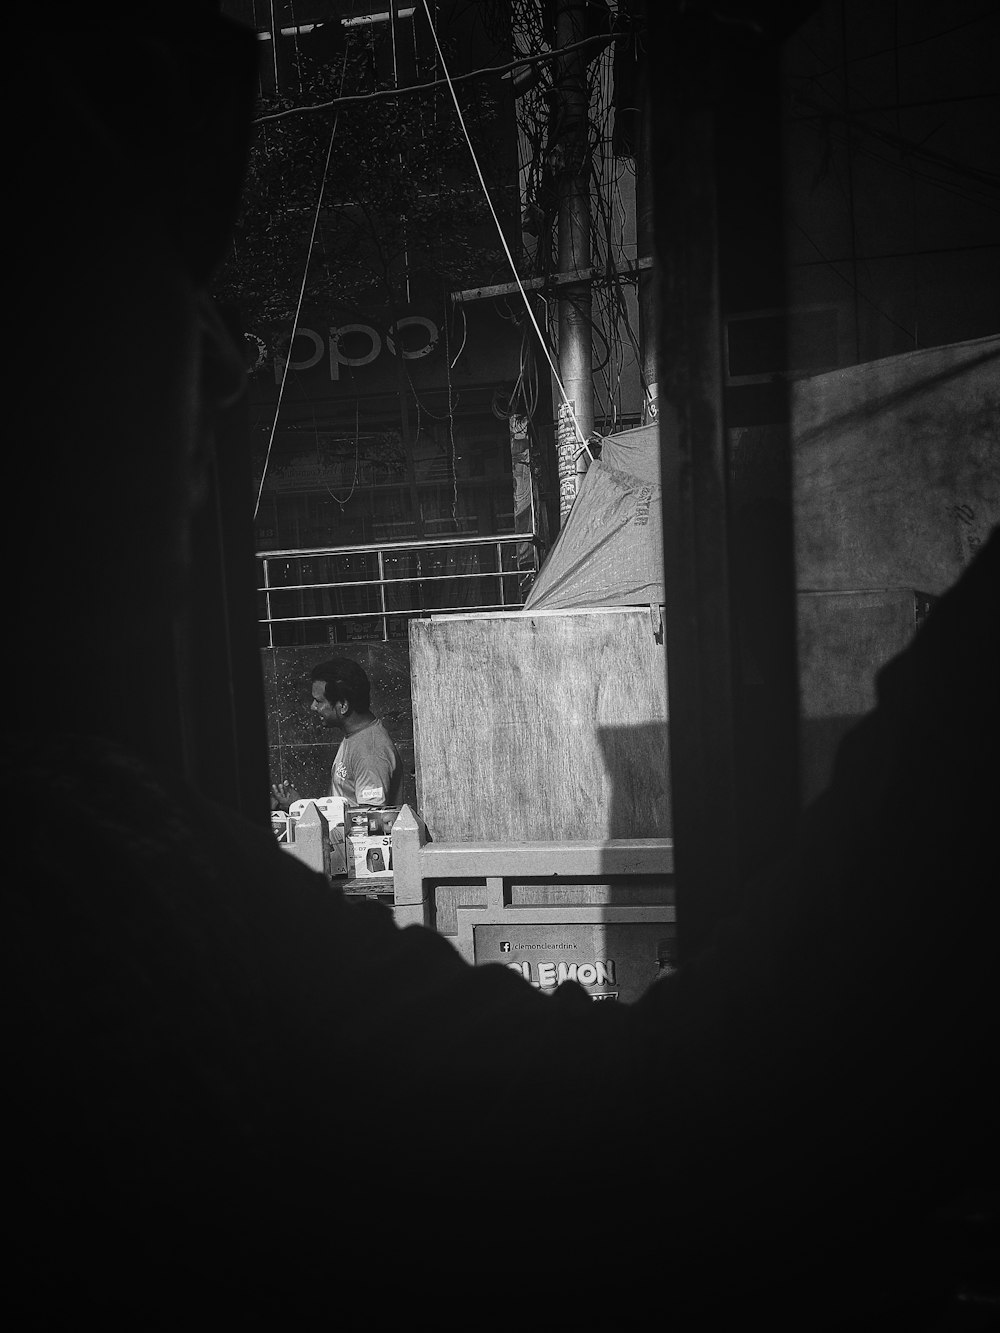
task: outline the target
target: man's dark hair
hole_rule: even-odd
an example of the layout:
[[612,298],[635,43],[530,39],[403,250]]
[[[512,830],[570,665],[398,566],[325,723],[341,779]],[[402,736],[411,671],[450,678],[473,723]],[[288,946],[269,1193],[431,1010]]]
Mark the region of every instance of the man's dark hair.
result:
[[312,669],[311,680],[325,682],[325,695],[331,703],[338,699],[347,699],[352,709],[358,712],[368,712],[370,707],[370,682],[364,670],[353,660],[341,657],[336,657],[319,664]]

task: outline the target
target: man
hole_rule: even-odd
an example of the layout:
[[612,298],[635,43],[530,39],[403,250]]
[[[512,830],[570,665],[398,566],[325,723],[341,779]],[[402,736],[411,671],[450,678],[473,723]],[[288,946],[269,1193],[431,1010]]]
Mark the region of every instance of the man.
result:
[[[16,812],[3,884],[5,1300],[16,1328],[186,1329],[423,1327],[499,1330],[545,1318],[614,1327],[732,1328],[758,1315],[769,1329],[923,1329],[955,1282],[946,1248],[934,1242],[935,1211],[968,1189],[995,1186],[999,898],[994,888],[1000,537],[996,536],[880,681],[879,706],[845,744],[832,785],[709,948],[633,1005],[593,1005],[571,984],[546,997],[503,966],[471,967],[434,931],[397,928],[380,906],[357,907],[280,849],[271,835],[200,796],[163,759],[157,667],[192,574],[185,536],[206,464],[206,408],[233,391],[232,360],[203,295],[236,206],[205,192],[241,153],[222,96],[236,73],[235,127],[249,120],[254,40],[215,26],[155,29],[142,6],[128,18],[89,11],[47,34],[44,98],[30,61],[15,104],[31,108],[7,154],[21,271],[33,280],[11,316],[12,439],[48,466],[44,542],[24,504],[9,515],[39,581],[12,580],[6,611],[23,635],[9,657],[4,806]],[[54,308],[73,312],[73,353],[53,370],[43,356]],[[925,1303],[907,1319],[898,1312],[913,1287]],[[204,59],[200,84],[178,31]],[[33,708],[44,654],[45,702]]]
[[[344,736],[332,763],[330,795],[343,797],[352,806],[397,806],[400,802],[403,778],[402,760],[383,723],[371,713],[369,679],[358,663],[343,657],[337,657],[317,665],[312,671],[312,710],[325,726],[342,730]],[[286,810],[301,796],[287,781],[271,785],[275,806]]]

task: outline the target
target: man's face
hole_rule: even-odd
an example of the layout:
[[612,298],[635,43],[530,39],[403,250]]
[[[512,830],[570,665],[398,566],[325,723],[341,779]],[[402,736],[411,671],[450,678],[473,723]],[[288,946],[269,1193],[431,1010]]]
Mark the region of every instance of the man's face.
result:
[[326,696],[326,681],[314,681],[312,685],[312,698],[311,711],[315,713],[326,726],[338,727],[342,726],[342,711],[338,705],[329,701]]

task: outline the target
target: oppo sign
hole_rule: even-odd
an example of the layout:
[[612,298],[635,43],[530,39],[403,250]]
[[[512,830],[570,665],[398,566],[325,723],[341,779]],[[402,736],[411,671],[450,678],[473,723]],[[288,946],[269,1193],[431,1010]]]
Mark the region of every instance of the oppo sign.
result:
[[[436,348],[440,336],[438,327],[431,319],[416,315],[401,317],[384,335],[368,324],[352,323],[330,328],[326,335],[307,327],[299,327],[294,335],[296,343],[302,340],[311,345],[312,350],[302,359],[288,358],[289,338],[287,334],[279,338],[275,346],[274,365],[275,382],[279,384],[286,364],[291,371],[311,370],[325,360],[328,364],[330,379],[336,381],[340,379],[341,367],[363,367],[375,361],[385,349],[393,356],[400,354],[404,360],[415,360],[427,356]],[[404,339],[404,331],[409,329],[421,330],[415,337],[412,333]]]

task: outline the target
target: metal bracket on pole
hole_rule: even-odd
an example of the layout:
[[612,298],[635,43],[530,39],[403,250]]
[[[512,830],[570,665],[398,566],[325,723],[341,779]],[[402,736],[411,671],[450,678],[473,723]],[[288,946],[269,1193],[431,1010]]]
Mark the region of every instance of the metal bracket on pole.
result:
[[454,304],[469,303],[516,294],[521,290],[547,292],[567,285],[588,282],[594,285],[608,284],[615,281],[638,282],[640,273],[652,269],[652,257],[642,257],[634,263],[610,269],[592,267],[554,274],[544,278],[523,279],[520,284],[513,282],[451,292],[448,297]]

